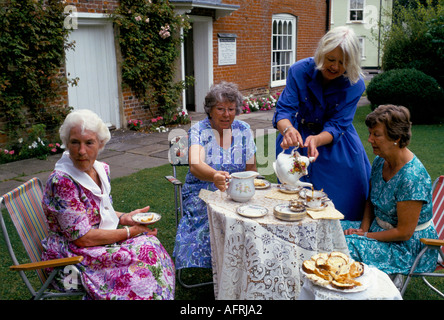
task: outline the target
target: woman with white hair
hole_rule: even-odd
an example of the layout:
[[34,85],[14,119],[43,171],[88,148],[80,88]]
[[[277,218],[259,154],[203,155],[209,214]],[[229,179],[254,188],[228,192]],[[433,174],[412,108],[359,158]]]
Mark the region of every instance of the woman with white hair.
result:
[[[148,211],[150,206],[127,213],[118,212],[113,209],[110,193],[110,171],[108,165],[96,160],[99,153],[110,139],[109,130],[102,120],[90,110],[80,110],[69,113],[60,129],[60,135],[63,145],[67,149],[57,163],[46,184],[42,205],[47,218],[50,234],[42,243],[44,249],[43,260],[76,256],[84,256],[83,261],[78,265],[81,281],[89,299],[174,299],[175,271],[173,261],[157,238],[157,229],[152,230],[145,225],[134,222],[131,217],[135,214]],[[61,272],[55,279],[55,285],[60,289],[68,289],[71,285],[68,280],[74,275]]]
[[315,158],[315,162],[308,167],[308,175],[301,180],[313,183],[315,190],[324,190],[333,202],[336,208],[344,214],[346,220],[361,220],[364,206],[368,193],[368,186],[370,170],[370,164],[361,141],[352,123],[358,102],[365,89],[365,85],[361,75],[359,42],[352,29],[345,27],[337,27],[325,34],[320,41],[314,57],[301,60],[292,65],[288,74],[286,86],[277,103],[272,125],[280,131],[276,143],[277,156],[284,148],[288,154],[294,147],[299,146],[299,153]]

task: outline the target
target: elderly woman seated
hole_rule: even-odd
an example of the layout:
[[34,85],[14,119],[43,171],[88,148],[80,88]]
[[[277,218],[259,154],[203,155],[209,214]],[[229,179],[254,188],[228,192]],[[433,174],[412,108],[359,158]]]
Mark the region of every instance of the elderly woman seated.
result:
[[[100,118],[94,113],[88,110],[78,110],[69,114],[60,129],[60,135],[63,145],[67,148],[47,181],[42,205],[48,221],[50,231],[49,235],[42,243],[45,250],[43,256],[44,260],[79,255],[84,257],[83,261],[77,266],[80,271],[81,282],[87,293],[86,299],[174,299],[175,273],[173,261],[157,238],[157,230],[134,222],[131,217],[135,214],[148,211],[150,206],[127,213],[118,212],[113,209],[110,193],[110,170],[108,164],[95,160],[110,138],[109,130]],[[63,273],[56,278],[56,285],[63,289],[65,282]],[[119,223],[125,227],[118,228]]]
[[[355,222],[344,222],[344,226],[347,241],[351,256],[354,259],[376,267],[388,274],[407,274],[412,266],[415,259],[423,247],[419,238],[438,238],[432,222],[432,190],[431,179],[422,163],[407,147],[411,137],[411,129],[410,114],[407,108],[393,105],[381,105],[368,115],[365,122],[369,130],[369,141],[376,156],[372,166],[370,185],[370,195],[364,213],[363,220],[355,226],[350,226]],[[436,265],[437,253],[429,251],[420,262],[416,271],[423,272],[433,271]]]
[[223,82],[212,86],[206,97],[204,107],[208,117],[193,125],[189,131],[189,168],[183,189],[183,199],[184,215],[179,224],[175,242],[174,255],[177,269],[194,267],[211,268],[211,257],[209,227],[207,211],[205,202],[199,198],[199,191],[204,188],[213,191],[218,190],[226,191],[226,181],[231,173],[250,170],[257,171],[255,156],[256,148],[250,127],[247,123],[235,119],[236,115],[240,114],[243,98],[236,85],[232,83]]

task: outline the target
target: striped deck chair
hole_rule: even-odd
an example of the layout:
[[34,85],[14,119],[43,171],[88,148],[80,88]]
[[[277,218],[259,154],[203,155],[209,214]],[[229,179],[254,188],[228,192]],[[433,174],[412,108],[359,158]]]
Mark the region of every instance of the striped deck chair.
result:
[[444,175],[442,175],[436,179],[433,185],[433,222],[438,235],[439,239],[420,239],[425,246],[416,259],[401,289],[401,295],[404,294],[411,277],[421,277],[425,284],[442,297],[444,297],[444,294],[427,281],[426,277],[444,277],[444,273],[416,273],[414,271],[422,256],[427,250],[437,250],[439,254],[438,264],[435,271],[444,268],[444,254],[441,247],[444,246]]
[[[69,265],[74,265],[82,261],[83,257],[77,257],[58,259],[46,261],[41,261],[41,256],[43,249],[41,242],[48,234],[48,230],[45,217],[41,203],[43,195],[43,190],[41,181],[37,178],[33,178],[20,186],[0,197],[0,224],[8,250],[14,265],[10,267],[10,270],[18,271],[20,275],[31,294],[33,299],[38,300],[53,297],[80,295],[84,295],[83,290],[60,292],[55,292],[50,285],[59,268],[63,268]],[[19,263],[14,252],[14,248],[11,243],[3,215],[2,205],[8,212],[31,262],[24,264]],[[35,270],[41,282],[42,286],[36,291],[24,271]],[[47,268],[53,268],[52,273],[48,275],[45,270]]]

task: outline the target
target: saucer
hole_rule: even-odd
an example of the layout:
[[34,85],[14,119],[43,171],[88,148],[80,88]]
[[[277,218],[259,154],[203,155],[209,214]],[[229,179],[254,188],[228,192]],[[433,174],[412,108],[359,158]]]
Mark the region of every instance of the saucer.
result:
[[236,211],[239,214],[246,217],[253,218],[258,218],[264,216],[268,213],[268,209],[265,207],[258,205],[246,204],[248,205],[243,205],[238,207]]

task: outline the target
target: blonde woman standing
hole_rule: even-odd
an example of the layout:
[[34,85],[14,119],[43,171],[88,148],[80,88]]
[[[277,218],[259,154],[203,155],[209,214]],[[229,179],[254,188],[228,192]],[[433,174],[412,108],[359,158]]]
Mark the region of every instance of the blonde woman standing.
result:
[[370,170],[370,164],[361,141],[352,123],[359,100],[365,88],[360,65],[360,53],[358,40],[353,31],[347,27],[337,27],[328,32],[320,41],[314,57],[301,60],[292,65],[288,74],[286,86],[279,99],[272,124],[280,131],[276,143],[276,152],[277,156],[283,149],[288,153],[297,145],[301,154],[310,156],[316,159],[308,168],[308,175],[302,179],[312,183],[315,189],[325,191],[338,210],[344,214],[346,220],[361,220],[363,210],[367,196]]

